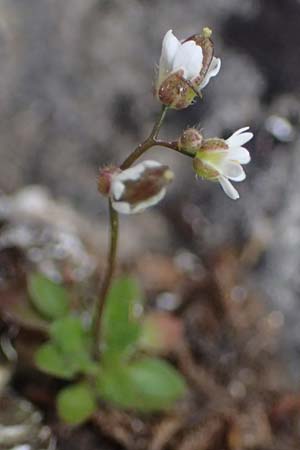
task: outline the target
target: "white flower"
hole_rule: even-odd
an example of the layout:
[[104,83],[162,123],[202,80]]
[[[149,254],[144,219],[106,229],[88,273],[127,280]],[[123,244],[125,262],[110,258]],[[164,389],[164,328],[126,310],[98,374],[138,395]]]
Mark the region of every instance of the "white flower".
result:
[[[169,30],[164,36],[159,66],[159,70],[157,83],[158,88],[171,74],[181,72],[184,79],[192,83],[198,79],[202,69],[204,57],[202,47],[193,40],[187,40],[181,43],[173,34],[172,30]],[[217,75],[220,69],[221,63],[220,59],[213,57],[204,77],[204,78],[197,87],[200,90],[206,86],[211,78]]]
[[183,71],[183,77],[187,80],[191,81],[199,75],[202,66],[203,56],[202,48],[193,41],[188,41],[181,44],[179,40],[173,34],[172,30],[169,30],[165,35],[163,40],[159,68],[158,83],[159,85],[171,74],[178,71]]
[[221,59],[213,56],[212,60],[207,71],[203,80],[200,84],[198,88],[200,91],[205,87],[206,87],[212,77],[214,77],[219,73],[221,66]]
[[111,181],[109,193],[112,203],[113,208],[118,212],[124,214],[131,214],[141,212],[147,208],[156,204],[166,195],[166,187],[173,178],[173,174],[168,167],[155,161],[148,160],[138,164],[130,168],[113,175]]
[[239,193],[233,186],[230,180],[238,182],[242,181],[247,177],[242,166],[249,163],[251,159],[249,152],[242,146],[252,139],[254,133],[248,132],[249,127],[245,127],[238,130],[226,140],[218,139],[215,138],[206,140],[194,158],[194,168],[197,174],[202,177],[212,181],[218,181],[221,185],[224,191],[231,199],[235,200],[239,198]]

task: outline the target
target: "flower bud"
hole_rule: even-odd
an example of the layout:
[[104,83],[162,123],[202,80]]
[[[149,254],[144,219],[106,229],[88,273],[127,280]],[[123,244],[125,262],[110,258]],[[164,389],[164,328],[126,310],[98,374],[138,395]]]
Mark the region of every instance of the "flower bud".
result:
[[156,204],[165,196],[166,190],[166,186],[172,181],[174,176],[172,171],[168,167],[155,161],[146,161],[113,175],[110,187],[109,195],[111,199],[113,208],[120,213],[126,214],[130,214],[144,211],[147,208]]
[[102,194],[106,196],[108,196],[110,191],[112,179],[114,175],[121,172],[121,171],[118,167],[112,166],[108,166],[101,169],[100,168],[98,179],[98,191]]
[[179,71],[176,73],[172,74],[164,81],[162,83],[158,91],[158,97],[161,103],[173,109],[184,109],[191,105],[194,100],[196,96],[195,92],[189,85],[185,79],[183,79],[183,71]]
[[195,155],[200,149],[203,142],[203,137],[202,135],[197,129],[193,128],[189,128],[183,132],[178,141],[178,146],[179,150],[182,150],[191,154],[191,155]]

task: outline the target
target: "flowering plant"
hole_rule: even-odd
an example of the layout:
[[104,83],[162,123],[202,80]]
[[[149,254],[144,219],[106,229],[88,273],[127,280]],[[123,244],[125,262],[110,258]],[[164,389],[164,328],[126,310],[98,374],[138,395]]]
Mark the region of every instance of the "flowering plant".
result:
[[101,399],[123,408],[147,412],[164,410],[171,407],[186,391],[185,380],[173,366],[156,355],[146,356],[148,351],[165,351],[170,345],[166,328],[169,322],[165,318],[155,319],[155,315],[147,319],[142,312],[143,302],[138,282],[125,276],[113,282],[119,232],[118,214],[137,214],[161,201],[166,194],[167,187],[174,177],[173,173],[167,166],[151,159],[136,164],[137,159],[154,146],[166,148],[192,159],[192,166],[197,176],[212,181],[218,181],[227,195],[233,200],[240,197],[230,180],[240,182],[246,178],[242,165],[250,162],[249,152],[243,147],[253,136],[246,127],[239,130],[226,140],[217,137],[205,139],[197,128],[185,129],[177,140],[167,141],[157,138],[168,109],[182,109],[187,108],[218,73],[221,66],[221,60],[215,57],[210,28],[204,28],[203,32],[180,42],[169,29],[163,40],[155,88],[155,97],[162,105],[162,110],[149,135],[125,160],[120,166],[108,166],[101,169],[98,178],[98,191],[108,199],[110,219],[110,242],[107,265],[91,317],[87,320],[85,315],[73,311],[68,290],[39,274],[32,274],[28,281],[29,293],[32,304],[48,322],[48,340],[36,352],[36,364],[42,371],[73,382],[59,392],[57,402],[59,415],[66,421],[73,424],[78,424],[89,418],[98,407],[97,399]]

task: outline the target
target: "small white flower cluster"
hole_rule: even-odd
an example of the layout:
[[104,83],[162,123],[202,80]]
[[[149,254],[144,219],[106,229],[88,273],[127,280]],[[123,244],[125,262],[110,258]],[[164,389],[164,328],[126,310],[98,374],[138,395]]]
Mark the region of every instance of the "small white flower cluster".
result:
[[[218,74],[221,66],[221,60],[213,56],[211,51],[213,47],[210,40],[210,31],[199,37],[193,37],[181,43],[174,35],[170,29],[163,39],[157,83],[157,92],[160,92],[161,86],[175,74],[179,75],[193,86],[199,92],[207,85],[211,78]],[[246,178],[242,165],[250,162],[250,156],[248,151],[242,146],[253,138],[252,132],[247,132],[250,127],[244,127],[235,132],[232,136],[225,141],[220,139],[207,140],[204,145],[199,147],[195,157],[194,166],[197,174],[212,181],[219,181],[224,191],[230,198],[235,200],[239,198],[238,192],[232,185],[230,180],[238,182]],[[176,96],[176,105],[180,107],[187,107],[186,103],[181,101],[181,103]],[[191,147],[182,148],[188,152],[192,149]],[[166,101],[170,101],[170,96],[165,96]],[[207,53],[209,57],[207,65]],[[200,142],[203,138],[200,134]],[[169,84],[170,89],[174,86]],[[163,101],[162,95],[160,98]]]
[[[219,73],[221,66],[221,59],[214,56],[214,47],[211,38],[212,31],[208,28],[204,28],[202,34],[195,35],[181,42],[175,36],[171,29],[166,33],[163,39],[157,78],[155,88],[156,97],[166,107],[176,109],[183,109],[192,104],[196,95],[200,95],[211,79]],[[250,162],[250,153],[242,146],[252,139],[253,134],[248,131],[250,127],[244,127],[235,132],[232,136],[225,140],[218,138],[204,139],[200,132],[195,128],[185,130],[178,141],[176,149],[193,158],[193,167],[198,176],[211,181],[218,181],[227,195],[234,200],[239,199],[239,194],[230,181],[241,182],[246,176],[242,165]],[[159,202],[166,195],[166,186],[173,179],[173,175],[169,168],[155,161],[145,161],[125,170],[109,167],[102,170],[99,179],[99,191],[109,196],[113,207],[118,213],[129,214],[138,213]]]

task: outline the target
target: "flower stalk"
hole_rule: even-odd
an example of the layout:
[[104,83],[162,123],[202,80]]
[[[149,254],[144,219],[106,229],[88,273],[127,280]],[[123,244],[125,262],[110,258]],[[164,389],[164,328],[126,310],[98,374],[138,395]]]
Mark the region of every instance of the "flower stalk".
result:
[[101,325],[101,324],[105,302],[111,283],[115,269],[117,252],[119,231],[119,220],[118,213],[113,209],[112,204],[110,198],[108,202],[109,206],[110,228],[110,244],[107,261],[107,265],[103,280],[100,288],[97,300],[95,307],[93,329],[94,341],[93,339],[94,349],[94,354],[97,360],[100,356]]
[[139,144],[135,150],[127,157],[120,167],[121,170],[124,170],[130,167],[138,158],[144,154],[147,150],[156,145],[156,140],[166,115],[168,108],[167,106],[163,106],[157,120],[154,125],[154,126],[149,136],[143,143]]
[[[101,351],[100,347],[101,335],[101,323],[106,299],[110,288],[114,273],[116,261],[119,231],[119,219],[117,211],[113,210],[111,199],[109,199],[110,233],[110,245],[107,260],[107,265],[103,280],[98,293],[94,314],[93,331],[94,355],[99,360]],[[157,141],[158,135],[169,107],[163,106],[160,114],[148,138],[135,149],[125,160],[121,165],[119,169],[123,170],[128,169],[132,164],[150,148],[156,145],[163,145],[163,146],[175,149],[175,145],[162,141]]]

